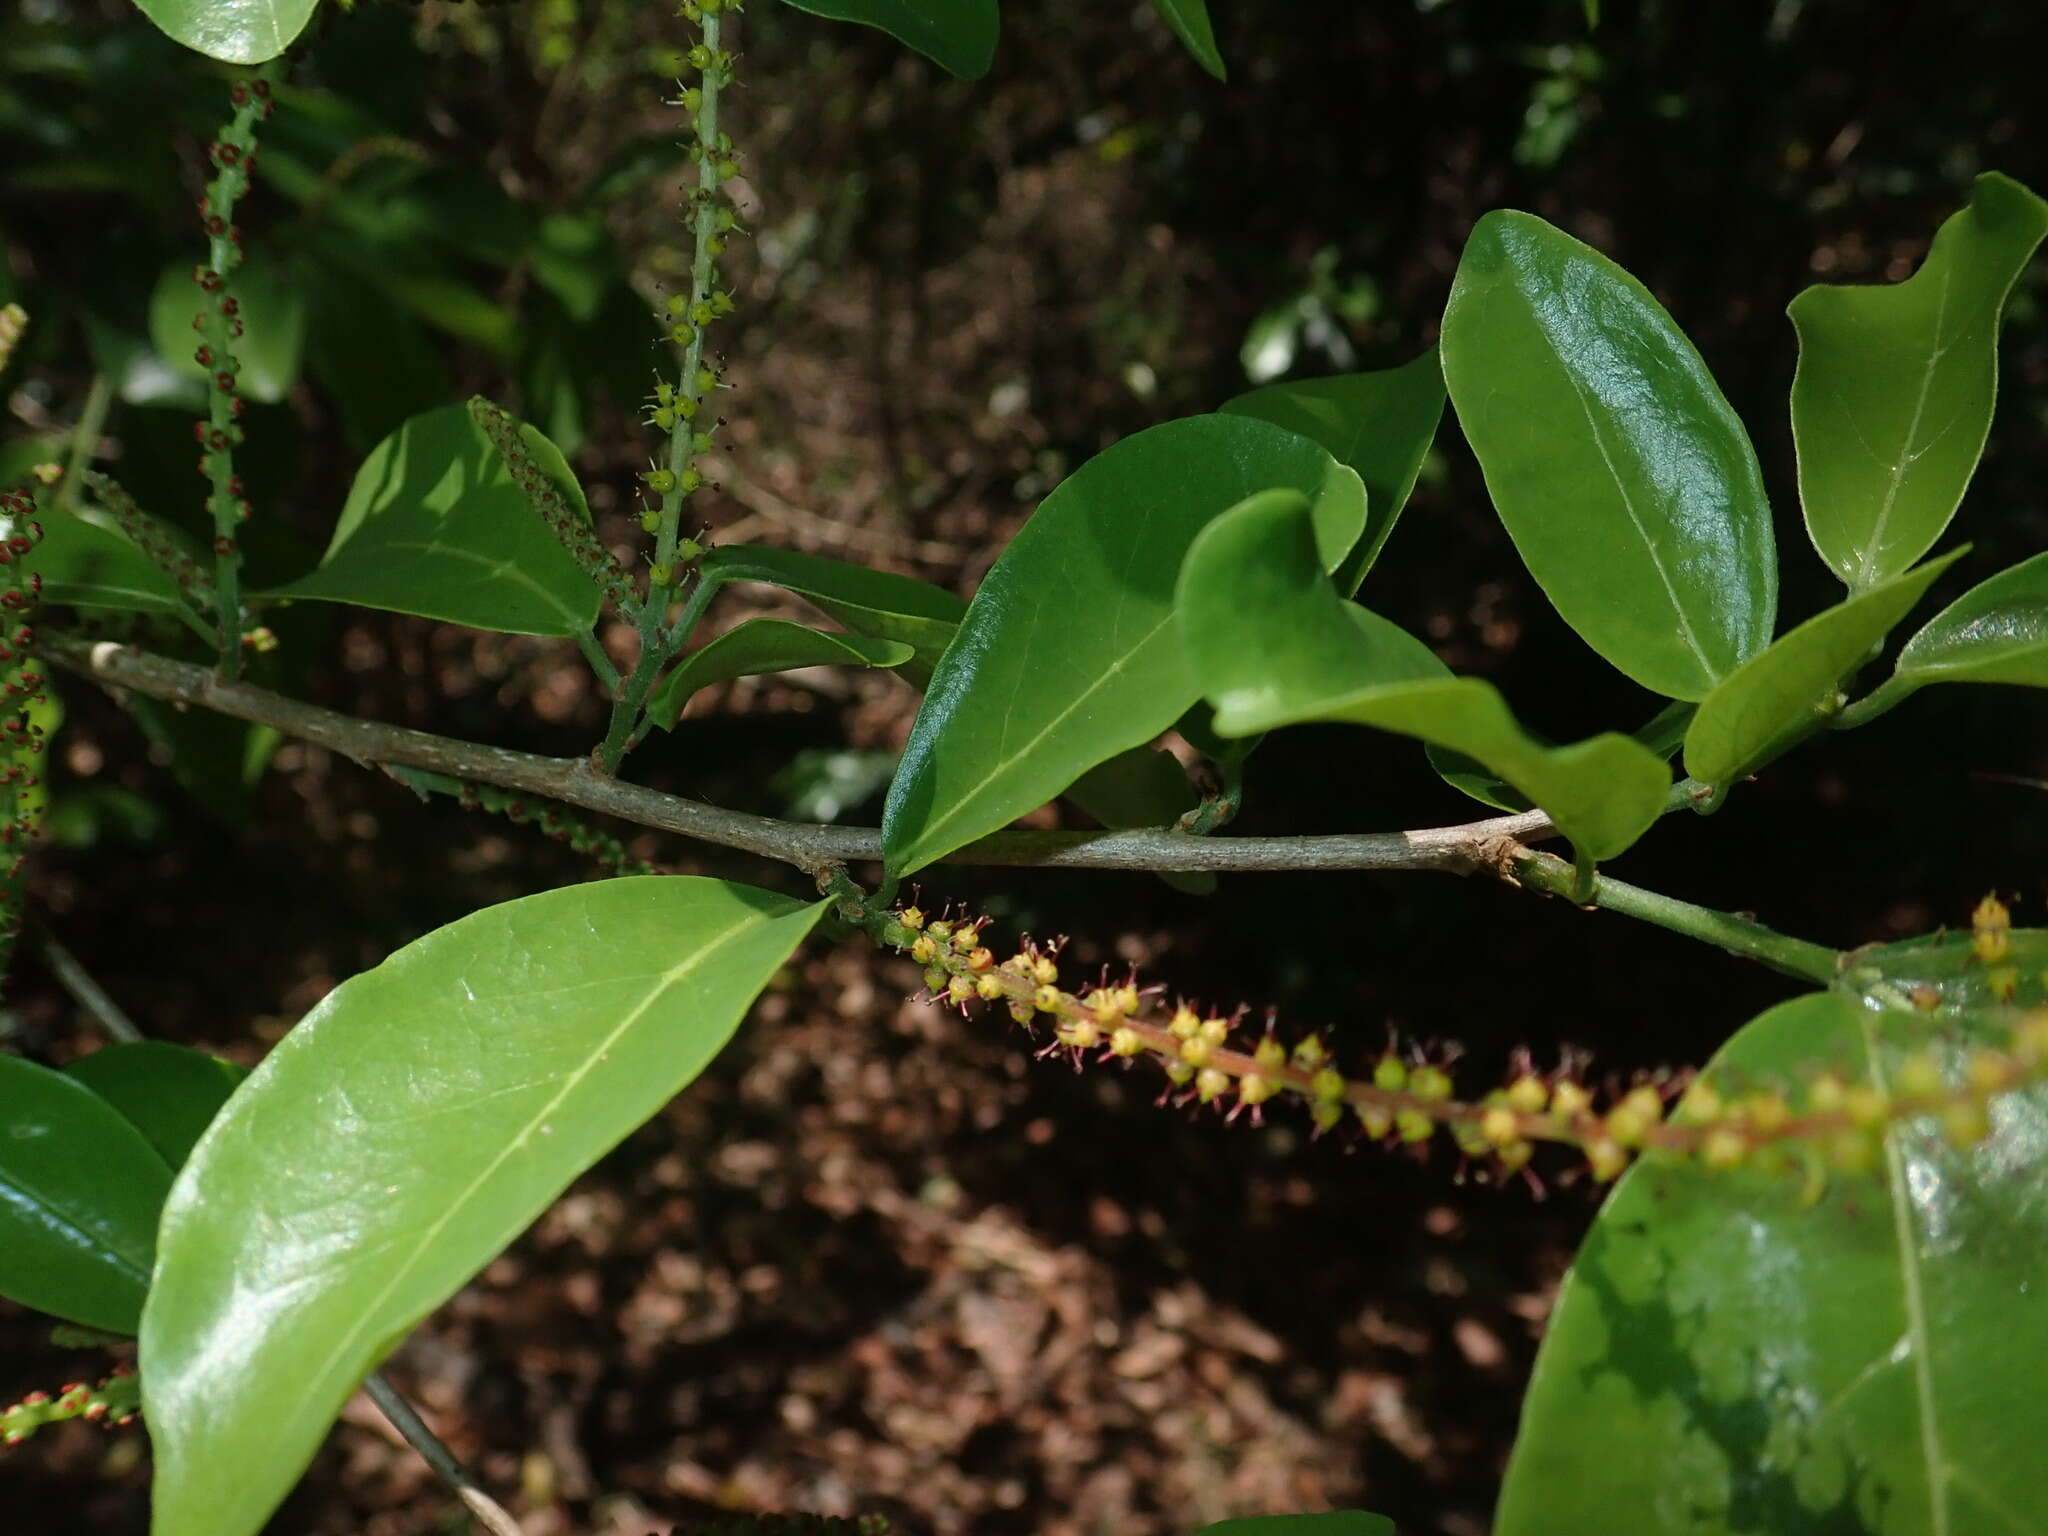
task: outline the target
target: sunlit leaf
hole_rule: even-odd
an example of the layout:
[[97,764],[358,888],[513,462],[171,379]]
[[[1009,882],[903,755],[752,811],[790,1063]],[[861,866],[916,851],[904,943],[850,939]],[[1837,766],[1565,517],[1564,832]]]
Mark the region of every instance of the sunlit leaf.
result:
[[1093,766],[1160,735],[1201,695],[1200,679],[1187,665],[1173,627],[1173,585],[1183,556],[1204,525],[1247,494],[1275,486],[1291,487],[1312,500],[1317,549],[1332,567],[1355,545],[1366,520],[1361,480],[1311,440],[1247,416],[1211,415],[1170,422],[1129,437],[1085,464],[1044,501],[987,575],[931,683],[890,792],[883,835],[891,869],[905,875],[1055,797]]
[[1225,412],[1255,416],[1309,437],[1361,476],[1367,491],[1368,519],[1365,533],[1335,574],[1340,592],[1354,594],[1384,546],[1409,497],[1441,421],[1445,398],[1443,374],[1435,347],[1398,368],[1273,385],[1235,397],[1220,408]]
[[1500,515],[1527,566],[1560,614],[1594,649],[1635,681],[1668,697],[1697,701],[1771,639],[1778,579],[1770,513],[1751,442],[1694,347],[1642,285],[1598,252],[1527,213],[1494,212],[1481,219],[1468,241],[1445,313],[1441,346],[1448,391]]
[[[342,602],[512,633],[567,636],[590,629],[599,605],[598,589],[532,510],[501,458],[459,402],[412,418],[376,448],[358,471],[322,562],[312,573],[261,596]],[[581,490],[555,446],[530,427],[522,427],[526,448],[582,517],[589,517]]]
[[[1747,1536],[1767,1532],[1852,1532],[1862,1536],[2003,1536],[2038,1524],[2038,1362],[2048,1355],[2048,1295],[2040,1281],[2040,1255],[2048,1249],[2048,1090],[2037,1086],[1994,1103],[1989,1138],[1963,1151],[1949,1144],[1931,1116],[1897,1122],[1885,1137],[1879,1173],[1823,1176],[1745,1169],[1717,1172],[1645,1158],[1615,1189],[1578,1253],[1546,1332],[1494,1529],[1501,1536]],[[1753,1087],[1792,1091],[1824,1069],[1852,1084],[1895,1093],[1905,1057],[1927,1050],[1952,1084],[1961,1082],[1966,1048],[2008,1044],[2011,1013],[1995,1007],[1967,937],[1862,951],[1836,991],[1786,1002],[1743,1028],[1705,1074],[1727,1103]],[[2013,934],[2023,1002],[2041,1002],[2048,933]],[[1912,992],[1940,999],[1931,1013],[1909,1000]]]
[[2048,229],[2048,205],[2014,180],[1991,173],[1977,178],[1969,205],[1943,224],[1921,269],[1902,283],[1872,286],[1814,286],[1802,292],[1788,309],[1801,343],[1791,410],[1807,529],[1823,559],[1851,589],[1862,589],[1908,569],[1930,549],[1950,521],[1979,461],[1990,426],[1996,389],[1998,323],[2008,295]]
[[1593,858],[1609,858],[1628,847],[1660,815],[1671,778],[1663,762],[1634,741],[1611,733],[1567,747],[1551,748],[1523,731],[1495,690],[1482,680],[1452,677],[1426,647],[1383,618],[1342,599],[1322,570],[1303,497],[1273,491],[1250,498],[1207,528],[1188,555],[1179,586],[1179,624],[1188,659],[1214,708],[1217,731],[1241,735],[1314,720],[1346,721],[1404,734],[1466,754],[1544,809],[1572,841]]
[[2017,564],[1975,586],[1934,617],[1904,645],[1897,662],[1896,676],[1917,686],[1940,682],[2000,683],[2048,688],[2048,552]]
[[158,1268],[143,1321],[140,1363],[155,1459],[154,1536],[254,1536],[310,1458],[348,1395],[414,1324],[490,1260],[582,1171],[691,1081],[723,1046],[757,995],[823,911],[754,888],[704,878],[645,877],[589,883],[494,906],[433,932],[330,993],[243,1084],[193,1152],[164,1207]]
[[1796,627],[1729,676],[1702,703],[1685,736],[1685,764],[1688,774],[1705,784],[1726,784],[1770,760],[1816,726],[1840,704],[1835,691],[1912,608],[1938,575],[1964,552],[1960,550],[1859,593]]
[[139,8],[165,33],[188,48],[233,64],[259,64],[281,55],[307,26],[318,0],[135,0]]

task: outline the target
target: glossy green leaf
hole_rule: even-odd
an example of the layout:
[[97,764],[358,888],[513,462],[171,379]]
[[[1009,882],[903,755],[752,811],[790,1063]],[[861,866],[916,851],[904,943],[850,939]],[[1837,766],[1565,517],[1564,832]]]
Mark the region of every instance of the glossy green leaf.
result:
[[139,1041],[112,1045],[75,1060],[65,1068],[65,1074],[89,1088],[129,1120],[172,1171],[182,1166],[199,1138],[247,1072],[242,1068],[207,1053],[167,1042]]
[[999,0],[786,0],[792,7],[820,16],[879,28],[963,79],[985,75],[992,61],[999,34]]
[[[1446,782],[1484,804],[1510,813],[1531,809],[1531,802],[1476,761],[1464,755],[1434,745],[1425,750],[1432,766]],[[1675,700],[1642,726],[1629,733],[1629,737],[1666,762],[1679,750],[1698,706]],[[1532,731],[1530,735],[1545,745],[1553,745]]]
[[1909,639],[1898,657],[1895,676],[1916,687],[1939,682],[2000,683],[2048,688],[2048,552],[2019,563],[1970,589]]
[[[530,506],[467,408],[458,402],[412,418],[376,448],[358,471],[323,561],[311,574],[261,596],[343,602],[503,632],[565,636],[589,630],[600,600],[595,584],[564,550]],[[572,473],[553,444],[529,427],[521,428],[529,451],[586,519],[589,511]]]
[[883,839],[891,870],[905,875],[1051,799],[1095,765],[1158,736],[1200,696],[1203,682],[1186,664],[1173,625],[1173,588],[1182,558],[1202,527],[1246,495],[1278,485],[1312,498],[1315,544],[1327,565],[1334,566],[1354,547],[1365,523],[1365,494],[1358,476],[1309,439],[1248,416],[1210,415],[1169,422],[1129,437],[1088,462],[1050,494],[990,570],[931,682],[889,794]]
[[[1929,1119],[1902,1122],[1887,1135],[1881,1174],[1831,1177],[1813,1202],[1799,1173],[1719,1172],[1646,1160],[1625,1176],[1600,1214],[1568,1274],[1539,1356],[1495,1525],[1497,1536],[1751,1536],[1828,1531],[1863,1536],[2004,1536],[2038,1528],[2038,1361],[2048,1357],[2048,1293],[2041,1284],[2041,1255],[2048,1250],[2048,1090],[2037,1086],[1994,1104],[1990,1138],[1965,1152],[1949,1146]],[[1968,939],[1864,951],[1837,991],[1791,1000],[1744,1027],[1707,1072],[1728,1100],[1752,1085],[1793,1085],[1823,1069],[1886,1090],[1907,1053],[1928,1048],[1956,1082],[1964,1044],[2004,1044],[2010,1025],[1984,1006],[1984,966],[1968,959]],[[2021,972],[2034,977],[2048,961],[2048,934],[2014,935]],[[1914,1009],[1905,994],[1931,975],[1945,1004],[1934,1016]]]
[[1843,680],[1864,663],[1946,567],[1964,552],[1959,550],[1853,596],[1791,630],[1725,680],[1701,704],[1685,738],[1685,769],[1703,784],[1726,785],[1788,749],[1838,707],[1837,689]]
[[1409,497],[1441,421],[1446,392],[1437,350],[1433,348],[1398,368],[1273,385],[1235,397],[1220,408],[1225,412],[1255,416],[1309,437],[1361,476],[1368,494],[1368,519],[1365,533],[1335,574],[1340,592],[1354,594],[1384,546]]
[[1383,618],[1343,600],[1321,568],[1303,497],[1277,491],[1252,497],[1206,529],[1187,556],[1179,588],[1179,625],[1188,658],[1215,709],[1215,728],[1226,735],[1243,735],[1312,720],[1340,720],[1408,735],[1466,754],[1546,810],[1560,830],[1592,858],[1609,858],[1627,848],[1661,813],[1671,778],[1662,761],[1629,738],[1609,733],[1566,747],[1550,748],[1521,729],[1496,691],[1482,680],[1453,678],[1425,646]]
[[1205,1527],[1199,1536],[1396,1536],[1396,1527],[1387,1517],[1352,1511],[1319,1514],[1262,1516],[1228,1520]]
[[1906,570],[1929,550],[1950,521],[1976,468],[1990,428],[1996,387],[1998,325],[2007,297],[2048,229],[2048,204],[2003,175],[1979,176],[1969,205],[1943,224],[1921,269],[1902,283],[1874,286],[1814,286],[1802,292],[1788,308],[1799,337],[1799,360],[1791,397],[1799,483],[1809,533],[1821,557],[1851,589],[1862,589]]
[[[42,601],[86,609],[112,610],[174,616],[188,610],[176,582],[117,530],[83,516],[47,508],[34,519],[43,526],[43,538],[26,558],[27,568],[43,576]],[[11,531],[11,522],[0,518],[0,537]]]
[[[231,348],[239,368],[236,392],[253,402],[268,404],[284,400],[298,380],[305,348],[308,306],[306,288],[259,253],[253,253],[235,272],[231,285],[245,330]],[[173,371],[203,380],[216,371],[200,366],[195,355],[203,341],[191,323],[200,309],[200,290],[195,286],[191,262],[172,264],[161,273],[151,297],[149,315],[151,342]]]
[[1219,81],[1227,79],[1227,71],[1216,44],[1205,0],[1153,0],[1160,14],[1188,51],[1204,69]]
[[859,635],[828,633],[782,619],[758,618],[741,622],[683,657],[656,688],[647,705],[649,718],[664,728],[672,728],[690,697],[706,686],[735,678],[819,665],[844,665],[887,668],[902,664],[914,655],[911,645]]
[[1500,515],[1528,568],[1564,619],[1603,657],[1645,687],[1672,698],[1697,700],[1771,640],[1778,580],[1769,507],[1749,438],[1691,343],[1642,285],[1601,254],[1528,213],[1496,212],[1483,217],[1468,240],[1443,321],[1441,349],[1449,392]]
[[17,1057],[0,1054],[0,1296],[74,1322],[119,1333],[134,1333],[149,1283],[158,1214],[171,1183],[171,1169],[126,1117],[81,1082]]
[[260,64],[281,55],[306,27],[319,0],[135,0],[139,8],[169,37],[193,50],[232,64]]
[[648,876],[576,885],[492,907],[435,931],[333,991],[251,1075],[194,1150],[164,1208],[158,1266],[142,1325],[141,1366],[155,1460],[153,1536],[253,1536],[292,1484],[349,1394],[407,1331],[493,1257],[579,1174],[701,1072],[824,909],[725,881]]
[[967,611],[967,604],[952,593],[924,581],[829,558],[765,546],[729,545],[712,548],[703,559],[702,568],[722,581],[754,581],[797,593],[853,631],[877,638],[903,642],[913,647],[914,659],[900,669],[921,687],[928,680]]

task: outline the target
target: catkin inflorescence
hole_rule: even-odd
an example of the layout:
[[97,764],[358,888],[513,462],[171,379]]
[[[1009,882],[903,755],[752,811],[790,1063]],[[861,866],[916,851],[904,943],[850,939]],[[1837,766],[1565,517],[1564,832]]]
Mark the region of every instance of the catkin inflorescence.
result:
[[133,1424],[140,1406],[139,1380],[132,1368],[122,1364],[97,1384],[80,1382],[64,1385],[54,1394],[33,1391],[12,1406],[0,1407],[0,1446],[20,1445],[46,1424],[79,1418],[113,1428]]
[[[1050,1028],[1050,1046],[1079,1062],[1148,1059],[1164,1071],[1167,1100],[1258,1116],[1269,1102],[1291,1102],[1305,1109],[1318,1133],[1349,1131],[1382,1144],[1422,1146],[1443,1134],[1478,1173],[1500,1177],[1524,1172],[1542,1143],[1574,1149],[1594,1180],[1612,1181],[1644,1154],[1689,1160],[1704,1169],[1798,1169],[1812,1181],[1834,1171],[1859,1174],[1882,1166],[1882,1134],[1895,1123],[1931,1116],[1951,1144],[1968,1147],[1988,1134],[1993,1100],[2048,1077],[2048,1008],[2014,1009],[2006,1045],[1969,1051],[1954,1074],[1924,1050],[1907,1056],[1888,1092],[1826,1071],[1803,1081],[1730,1093],[1690,1074],[1667,1073],[1607,1092],[1593,1087],[1575,1056],[1545,1072],[1524,1055],[1509,1080],[1475,1099],[1458,1097],[1449,1070],[1450,1053],[1389,1047],[1361,1074],[1346,1076],[1319,1035],[1284,1044],[1268,1019],[1262,1028],[1246,1028],[1244,1009],[1225,1016],[1164,998],[1132,977],[1072,991],[1063,986],[1058,947],[1030,942],[1000,961],[983,939],[985,919],[928,915],[914,906],[897,909],[872,925],[881,941],[910,954],[934,999],[967,1011],[998,1004],[1021,1026]],[[1997,938],[2010,923],[2002,906],[1990,901],[1976,915],[1977,954],[1989,963],[2004,957]]]
[[0,493],[0,975],[5,973],[7,956],[22,918],[21,867],[40,822],[45,796],[42,784],[44,727],[39,718],[45,699],[45,678],[34,656],[35,631],[32,623],[43,586],[40,575],[23,567],[43,535],[34,497],[24,492]]

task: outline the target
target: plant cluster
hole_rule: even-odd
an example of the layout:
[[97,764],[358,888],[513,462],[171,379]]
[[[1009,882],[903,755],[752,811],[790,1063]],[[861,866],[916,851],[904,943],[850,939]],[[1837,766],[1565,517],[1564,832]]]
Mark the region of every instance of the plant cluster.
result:
[[[412,1326],[472,1277],[576,1177],[698,1075],[828,915],[911,957],[932,1001],[1049,1031],[1046,1055],[1158,1070],[1164,1101],[1251,1118],[1288,1105],[1323,1133],[1420,1150],[1448,1141],[1456,1170],[1506,1182],[1579,1179],[1613,1187],[1557,1306],[1501,1504],[1500,1531],[1713,1529],[1875,1528],[1947,1531],[2023,1500],[2027,1348],[1983,1349],[1996,1315],[2017,1344],[2048,1344],[2037,1282],[2048,1102],[2048,941],[1988,897],[1963,932],[1844,952],[1616,880],[1601,869],[1676,812],[1711,814],[1787,752],[1828,732],[1866,726],[1930,685],[2048,686],[2048,554],[1981,578],[1891,652],[1888,639],[1966,551],[1930,556],[1962,501],[1992,423],[1999,318],[2048,228],[2048,205],[2008,177],[1982,176],[1912,279],[1878,288],[1815,287],[1791,307],[1801,353],[1790,402],[1807,534],[1846,595],[1780,633],[1775,528],[1751,440],[1688,338],[1633,276],[1542,218],[1503,210],[1472,230],[1432,349],[1398,369],[1269,386],[1115,443],[1047,495],[967,603],[905,576],[685,532],[726,379],[707,338],[736,305],[718,261],[741,227],[727,189],[741,165],[719,107],[737,77],[734,0],[684,0],[680,122],[690,274],[653,316],[676,361],[646,399],[645,573],[600,538],[568,455],[541,429],[482,397],[408,413],[369,450],[316,564],[278,581],[245,580],[247,396],[268,337],[238,215],[296,28],[266,41],[202,0],[144,5],[172,33],[263,68],[230,84],[233,117],[210,146],[196,347],[211,559],[96,468],[102,422],[86,410],[47,501],[8,491],[4,734],[9,930],[36,813],[45,658],[84,681],[295,735],[567,842],[613,876],[486,908],[428,934],[335,989],[250,1075],[160,1043],[111,1046],[62,1071],[1,1055],[0,1294],[138,1344],[138,1374],[29,1397],[0,1417],[9,1445],[55,1417],[146,1419],[158,1536],[243,1536],[260,1528],[362,1384],[487,1523],[505,1519],[374,1371]],[[1461,1091],[1450,1048],[1356,1043],[1197,1006],[1133,975],[1076,976],[1058,944],[993,945],[985,918],[901,903],[902,881],[974,861],[1200,875],[1255,869],[1431,870],[1480,876],[1650,923],[1769,965],[1806,989],[1742,1027],[1704,1068],[1609,1084],[1571,1052]],[[1661,701],[1646,724],[1559,746],[1523,727],[1506,699],[1361,602],[1450,404],[1534,581],[1588,648]],[[552,760],[348,718],[242,676],[298,603],[352,604],[577,644],[614,707],[588,757]],[[824,664],[894,669],[924,695],[878,829],[799,825],[647,791],[619,778],[630,751],[714,681]],[[1321,721],[1420,742],[1441,777],[1495,814],[1447,829],[1266,839],[1223,835],[1265,733]],[[815,900],[728,880],[658,875],[568,806],[767,855],[810,878]],[[959,73],[986,67],[997,6],[802,0],[801,9],[882,26]],[[758,618],[698,642],[712,596],[738,582],[795,593],[841,628]],[[26,624],[36,601],[79,614],[138,616],[172,637],[156,650]],[[1013,822],[1062,795],[1102,822],[1103,832],[1021,833]],[[1158,4],[1202,64],[1222,72],[1201,0]],[[632,629],[634,656],[616,662],[595,627],[606,604]],[[26,322],[0,310],[0,351]]]

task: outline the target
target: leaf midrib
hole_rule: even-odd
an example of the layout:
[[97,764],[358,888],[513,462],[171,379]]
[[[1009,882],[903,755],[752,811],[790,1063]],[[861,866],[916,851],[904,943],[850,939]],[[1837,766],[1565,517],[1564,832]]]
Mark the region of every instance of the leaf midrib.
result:
[[[1913,1361],[1918,1425],[1926,1467],[1932,1536],[1948,1536],[1950,1525],[1947,1491],[1949,1468],[1941,1432],[1930,1350],[1931,1344],[1913,1220],[1907,1190],[1907,1171],[1897,1128],[1884,1136],[1887,1184],[1893,1215],[1894,1239],[1898,1250],[1907,1335]],[[1891,1091],[1875,1037],[1870,1013],[1866,1009],[1858,1019],[1873,1087],[1889,1097]]]
[[357,1322],[345,1332],[310,1378],[320,1382],[358,1345],[370,1321],[417,1266],[441,1234],[512,1157],[527,1146],[536,1132],[562,1105],[646,1012],[671,988],[708,961],[727,942],[750,927],[768,920],[750,912],[730,927],[704,941],[697,953],[662,974],[643,999],[587,1053],[582,1064],[566,1076],[560,1090],[529,1118],[517,1132],[502,1141],[496,1154],[421,1234],[410,1256],[392,1272],[385,1285],[360,1309]]

